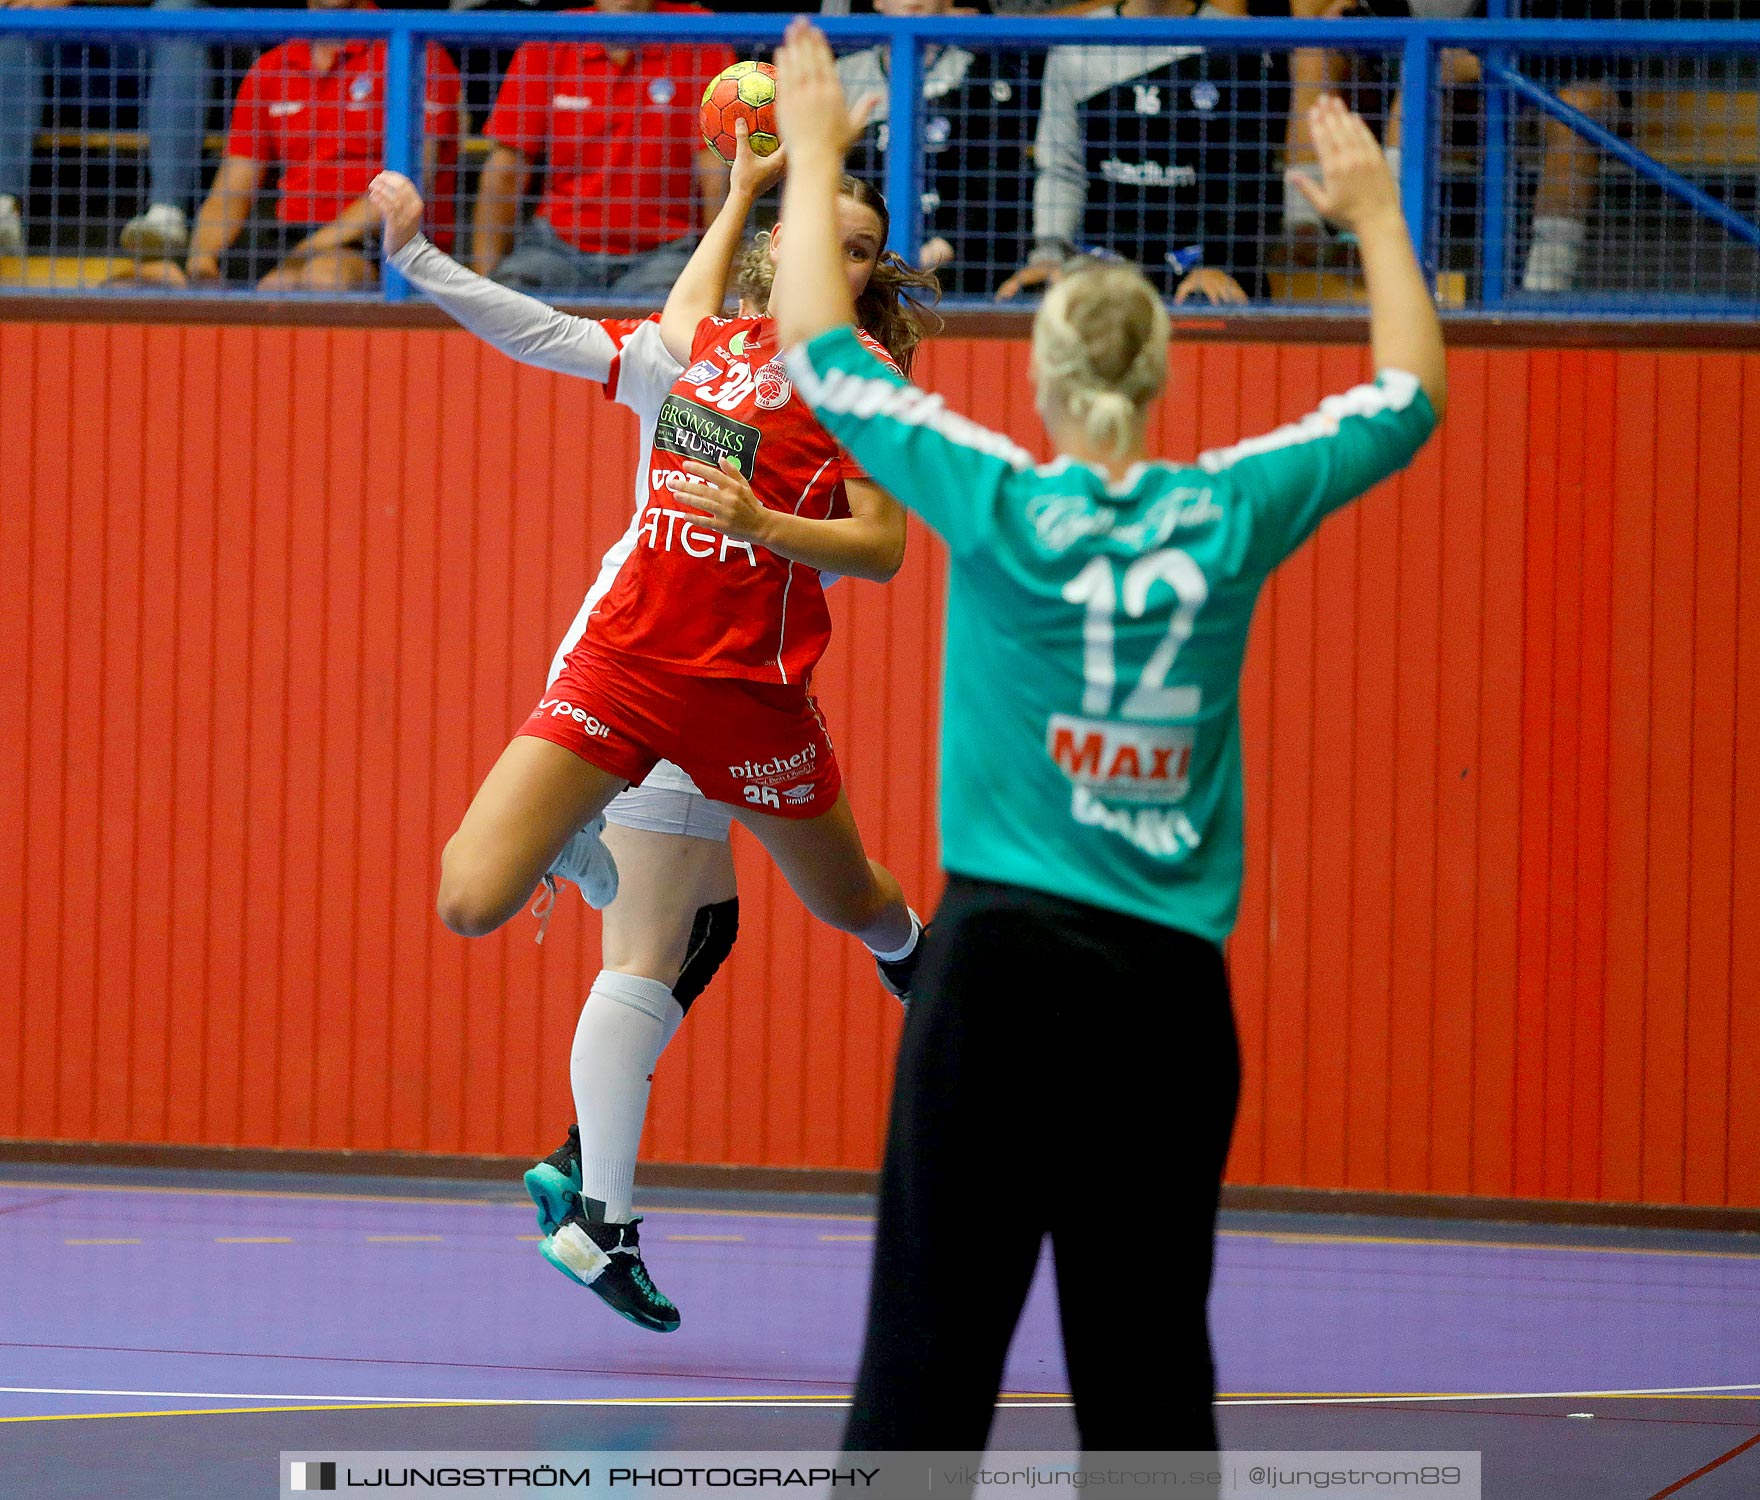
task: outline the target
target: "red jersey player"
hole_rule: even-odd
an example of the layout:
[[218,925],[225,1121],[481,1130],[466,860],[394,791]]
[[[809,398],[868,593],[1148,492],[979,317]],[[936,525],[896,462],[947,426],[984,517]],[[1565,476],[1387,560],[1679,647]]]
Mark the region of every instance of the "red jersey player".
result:
[[[560,856],[618,792],[665,758],[688,772],[708,796],[735,807],[815,915],[865,941],[894,993],[907,992],[921,927],[892,877],[865,855],[808,682],[830,633],[817,570],[885,579],[902,561],[904,517],[893,502],[859,474],[802,409],[780,372],[769,318],[716,319],[726,267],[750,205],[750,187],[736,166],[733,195],[668,300],[660,335],[684,372],[662,401],[642,478],[648,501],[632,531],[630,555],[538,707],[487,777],[444,854],[439,909],[448,926],[467,936],[491,932],[514,914],[546,871],[574,874]],[[840,201],[842,257],[869,329],[903,361],[921,336],[916,308],[901,293],[932,282],[881,251],[888,225],[879,195],[852,181]],[[632,1223],[598,1217],[583,1200],[544,1245],[549,1259],[644,1327],[676,1327],[676,1313],[645,1276]],[[640,1009],[640,995],[617,995],[622,1004]]]

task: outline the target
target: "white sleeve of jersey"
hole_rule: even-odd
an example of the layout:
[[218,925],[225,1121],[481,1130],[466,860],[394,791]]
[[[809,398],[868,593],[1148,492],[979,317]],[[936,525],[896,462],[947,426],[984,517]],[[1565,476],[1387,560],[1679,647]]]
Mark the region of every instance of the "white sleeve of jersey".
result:
[[638,326],[624,342],[619,353],[618,376],[613,399],[650,421],[658,412],[668,393],[683,373],[683,368],[667,349],[656,322],[649,321]]
[[465,328],[513,359],[545,369],[602,383],[608,379],[619,352],[614,341],[596,320],[562,313],[542,302],[475,274],[418,235],[389,259],[391,265]]

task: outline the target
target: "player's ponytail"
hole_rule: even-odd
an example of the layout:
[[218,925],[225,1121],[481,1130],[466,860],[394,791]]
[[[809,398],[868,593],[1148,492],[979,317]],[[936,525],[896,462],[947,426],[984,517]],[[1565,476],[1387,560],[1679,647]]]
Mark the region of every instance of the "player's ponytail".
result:
[[761,313],[768,308],[774,281],[775,266],[771,254],[771,241],[768,234],[760,232],[751,238],[736,262],[734,272],[734,291],[741,303]]
[[[939,282],[933,273],[915,268],[893,251],[882,251],[866,287],[856,303],[858,322],[885,348],[905,374],[909,374],[915,350],[924,339],[940,329],[941,321],[931,305],[940,297]],[[879,217],[883,242],[890,234],[890,216],[883,196],[872,185],[852,176],[842,178],[839,194],[871,209]]]
[[1061,417],[1078,424],[1089,444],[1103,457],[1116,458],[1128,450],[1138,436],[1145,411],[1165,384],[1170,319],[1156,290],[1136,267],[1105,262],[1065,276],[1046,297],[1034,321],[1033,338],[1039,410],[1049,425]]

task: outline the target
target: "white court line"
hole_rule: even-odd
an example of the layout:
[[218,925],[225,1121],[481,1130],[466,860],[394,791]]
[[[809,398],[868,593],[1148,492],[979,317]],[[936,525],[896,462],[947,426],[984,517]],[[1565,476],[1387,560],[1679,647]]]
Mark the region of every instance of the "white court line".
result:
[[[83,1397],[128,1397],[183,1400],[190,1399],[255,1402],[344,1403],[376,1403],[493,1406],[642,1406],[665,1405],[690,1406],[719,1404],[793,1406],[814,1404],[848,1406],[850,1397],[810,1394],[797,1397],[747,1396],[560,1398],[485,1398],[466,1396],[344,1395],[299,1395],[275,1393],[231,1393],[108,1389],[0,1387],[0,1394],[37,1394]],[[1042,1404],[1069,1405],[1069,1401],[1055,1401]],[[1027,1403],[1008,1402],[1009,1407]]]
[[[401,1404],[538,1406],[769,1405],[779,1409],[807,1405],[849,1405],[849,1396],[804,1394],[798,1397],[742,1396],[559,1398],[482,1398],[465,1396],[343,1395],[297,1395],[277,1393],[232,1393],[71,1388],[0,1387],[0,1394],[37,1394],[66,1396],[330,1403],[397,1403]],[[1218,1397],[1218,1405],[1242,1406],[1425,1403],[1449,1401],[1487,1401],[1610,1398],[1760,1392],[1760,1383],[1685,1387],[1519,1392],[1378,1395],[1370,1392],[1353,1395],[1254,1397]],[[1009,1409],[1070,1407],[1069,1399],[1012,1400],[1003,1395]]]
[[1270,1397],[1266,1398],[1218,1398],[1218,1404],[1236,1406],[1321,1405],[1376,1403],[1380,1404],[1470,1401],[1475,1402],[1523,1400],[1613,1398],[1709,1394],[1760,1391],[1760,1383],[1690,1387],[1522,1392],[1410,1394],[1377,1396],[1371,1393],[1356,1395]]

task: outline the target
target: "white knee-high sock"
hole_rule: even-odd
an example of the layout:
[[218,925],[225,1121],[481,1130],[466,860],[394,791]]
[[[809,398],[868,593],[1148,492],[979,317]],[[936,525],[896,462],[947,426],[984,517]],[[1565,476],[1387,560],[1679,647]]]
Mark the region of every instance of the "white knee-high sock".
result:
[[914,910],[907,906],[907,914],[910,925],[908,937],[904,943],[895,950],[889,951],[878,949],[864,939],[864,944],[875,958],[883,962],[896,962],[908,956],[915,948],[923,930],[922,920]]
[[580,1015],[571,1056],[571,1080],[581,1138],[582,1193],[588,1217],[626,1223],[632,1215],[634,1171],[654,1067],[684,1016],[669,987],[657,980],[603,971],[596,979]]

